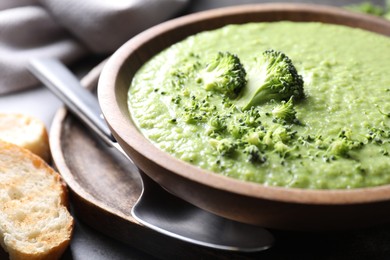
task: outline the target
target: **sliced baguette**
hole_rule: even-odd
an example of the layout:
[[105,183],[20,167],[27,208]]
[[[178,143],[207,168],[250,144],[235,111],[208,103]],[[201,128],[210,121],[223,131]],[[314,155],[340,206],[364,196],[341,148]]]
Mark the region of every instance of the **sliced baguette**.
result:
[[60,175],[51,168],[39,157],[35,155],[28,150],[13,144],[0,141],[0,243],[12,260],[27,259],[31,260],[42,259],[58,259],[63,253],[69,244],[73,227],[73,219],[67,208],[67,196],[65,186],[60,177]]
[[27,149],[44,159],[48,163],[50,159],[50,151],[48,138],[48,134],[45,126],[43,122],[36,118],[32,116],[24,114],[4,113],[0,113],[0,140],[12,143]]

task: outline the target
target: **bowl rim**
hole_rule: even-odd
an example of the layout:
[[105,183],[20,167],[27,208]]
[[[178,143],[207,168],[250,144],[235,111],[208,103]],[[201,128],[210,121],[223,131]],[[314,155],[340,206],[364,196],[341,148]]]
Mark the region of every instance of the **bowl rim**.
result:
[[247,13],[268,12],[294,12],[298,11],[311,12],[315,14],[323,14],[334,15],[343,19],[353,19],[362,21],[362,26],[367,22],[376,24],[381,28],[386,28],[385,32],[390,36],[390,23],[384,19],[363,14],[355,13],[338,7],[314,4],[280,3],[267,3],[263,4],[250,4],[226,7],[204,11],[187,15],[164,22],[148,29],[129,40],[113,53],[104,66],[98,82],[98,98],[104,116],[117,140],[126,143],[143,156],[147,158],[152,158],[155,163],[177,175],[198,183],[217,189],[256,199],[263,199],[290,203],[330,205],[360,204],[385,201],[390,199],[390,184],[373,187],[346,189],[334,189],[320,190],[272,186],[240,180],[218,174],[211,171],[202,169],[176,158],[152,144],[147,138],[142,135],[134,125],[128,123],[129,119],[123,113],[118,105],[115,89],[116,78],[125,59],[122,57],[127,57],[141,46],[158,35],[172,31],[176,28],[207,19],[214,19],[230,15],[242,15]]

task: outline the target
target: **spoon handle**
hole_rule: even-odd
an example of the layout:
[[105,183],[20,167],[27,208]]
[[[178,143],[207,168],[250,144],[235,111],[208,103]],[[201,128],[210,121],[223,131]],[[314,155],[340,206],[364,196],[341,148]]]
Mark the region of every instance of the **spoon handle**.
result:
[[39,59],[32,59],[28,65],[28,69],[58,97],[62,101],[63,101],[69,110],[80,118],[83,122],[103,139],[107,143],[115,142],[110,130],[105,122],[101,112],[100,107],[94,95],[86,89],[82,87],[77,78],[58,60],[49,58],[41,58]]

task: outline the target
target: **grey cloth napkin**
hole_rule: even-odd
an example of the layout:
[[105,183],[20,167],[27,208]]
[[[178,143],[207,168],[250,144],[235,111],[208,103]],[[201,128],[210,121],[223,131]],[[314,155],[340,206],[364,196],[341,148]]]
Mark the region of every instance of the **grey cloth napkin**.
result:
[[189,0],[58,0],[0,0],[0,95],[27,88],[35,85],[39,82],[26,70],[26,64],[31,57],[56,57],[66,63],[71,63],[91,53],[106,55],[112,53],[121,45],[133,36],[145,29],[170,18],[179,12]]

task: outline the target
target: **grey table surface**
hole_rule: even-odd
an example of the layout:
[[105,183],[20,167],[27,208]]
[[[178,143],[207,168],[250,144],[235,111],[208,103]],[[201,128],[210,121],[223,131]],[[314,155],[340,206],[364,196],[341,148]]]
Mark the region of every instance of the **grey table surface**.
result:
[[[277,243],[272,249],[256,255],[256,258],[267,259],[390,259],[390,224],[367,229],[363,229],[340,232],[324,233],[315,233],[274,231]],[[73,237],[70,246],[62,257],[63,260],[72,260],[145,259],[152,259],[156,258],[146,252],[142,252],[123,243],[106,236],[92,229],[86,224],[76,219],[76,223]],[[33,89],[4,96],[0,96],[0,112],[14,112],[31,114],[43,120],[49,129],[54,115],[62,105],[45,87],[41,86]],[[183,15],[208,9],[226,6],[254,3],[263,3],[268,1],[254,0],[193,0],[182,13],[177,15]],[[339,6],[343,6],[362,1],[334,0],[317,0],[272,1],[275,2],[291,2],[312,3]],[[97,64],[100,58],[92,58],[78,66],[81,71],[87,71]],[[8,259],[8,255],[0,249],[0,259]],[[372,1],[382,6],[385,1]],[[194,259],[198,259],[202,256],[194,256]],[[248,254],[245,258],[252,258]]]

